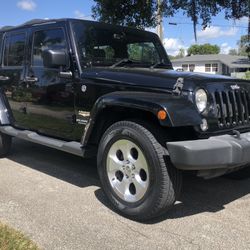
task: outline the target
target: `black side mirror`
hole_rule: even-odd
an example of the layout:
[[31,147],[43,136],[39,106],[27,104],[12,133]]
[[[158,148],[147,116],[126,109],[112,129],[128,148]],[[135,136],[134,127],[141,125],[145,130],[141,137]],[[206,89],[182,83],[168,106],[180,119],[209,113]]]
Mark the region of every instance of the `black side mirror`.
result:
[[44,67],[51,68],[58,68],[62,66],[68,66],[69,58],[68,54],[65,51],[61,50],[46,50],[42,52],[43,61]]

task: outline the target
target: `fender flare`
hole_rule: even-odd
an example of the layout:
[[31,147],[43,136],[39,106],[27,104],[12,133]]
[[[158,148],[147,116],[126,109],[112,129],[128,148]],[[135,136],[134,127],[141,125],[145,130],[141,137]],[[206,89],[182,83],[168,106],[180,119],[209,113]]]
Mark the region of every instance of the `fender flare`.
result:
[[0,92],[0,124],[3,125],[8,125],[12,124],[13,118],[12,112],[7,99],[5,95],[1,90]]
[[93,130],[96,121],[98,117],[104,109],[108,108],[117,107],[135,109],[144,111],[152,113],[156,117],[159,110],[165,110],[167,113],[167,118],[164,120],[159,120],[160,125],[166,127],[174,127],[195,126],[200,125],[202,121],[201,117],[196,108],[194,104],[186,98],[182,96],[178,96],[167,94],[144,92],[136,92],[120,91],[118,92],[114,92],[101,96],[96,102],[91,111],[89,120],[85,127],[83,136],[81,142],[83,147],[87,145],[90,136]]

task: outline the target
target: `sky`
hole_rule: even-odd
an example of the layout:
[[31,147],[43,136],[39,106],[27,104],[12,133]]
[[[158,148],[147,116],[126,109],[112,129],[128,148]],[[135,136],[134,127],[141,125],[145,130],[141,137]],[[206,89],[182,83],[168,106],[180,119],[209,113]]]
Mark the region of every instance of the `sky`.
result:
[[[39,0],[2,0],[0,11],[0,26],[13,25],[18,25],[32,19],[57,18],[63,18],[67,17],[71,18],[92,19],[91,14],[91,8],[95,2],[91,0]],[[231,48],[237,48],[237,42],[240,38],[241,35],[247,34],[248,19],[246,17],[237,21],[229,20],[231,21],[225,20],[223,13],[220,13],[219,15],[213,18],[212,23],[207,29],[203,30],[199,24],[197,31],[199,44],[207,43],[216,44],[221,48],[221,54],[227,54]],[[177,55],[180,48],[186,49],[194,43],[193,27],[190,19],[186,18],[181,12],[170,18],[164,18],[164,45],[169,55]],[[168,23],[175,23],[178,25],[171,25]],[[155,28],[150,30],[154,32]]]

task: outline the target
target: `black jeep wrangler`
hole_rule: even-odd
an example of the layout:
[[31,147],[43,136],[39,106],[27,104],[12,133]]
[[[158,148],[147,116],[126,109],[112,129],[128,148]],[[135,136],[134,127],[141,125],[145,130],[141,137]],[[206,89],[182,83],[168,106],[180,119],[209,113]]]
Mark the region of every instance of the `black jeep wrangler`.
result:
[[137,220],[147,220],[163,213],[174,204],[181,190],[182,171],[189,170],[204,178],[210,178],[230,173],[239,176],[249,176],[250,148],[250,82],[227,77],[174,71],[167,55],[158,37],[153,33],[89,21],[70,19],[58,20],[34,20],[17,27],[4,27],[0,31],[0,157],[9,154],[12,138],[16,137],[84,157],[97,157],[97,166],[103,190],[116,210],[127,217]]

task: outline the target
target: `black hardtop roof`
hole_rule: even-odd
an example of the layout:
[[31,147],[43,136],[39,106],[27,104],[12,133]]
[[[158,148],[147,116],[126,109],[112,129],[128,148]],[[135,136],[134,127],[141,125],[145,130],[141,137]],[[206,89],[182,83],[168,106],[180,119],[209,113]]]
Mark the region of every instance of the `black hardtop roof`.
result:
[[47,24],[60,22],[75,21],[80,21],[88,23],[93,23],[97,24],[101,26],[108,27],[106,26],[121,27],[127,29],[139,31],[144,32],[146,32],[153,33],[149,31],[139,30],[133,27],[124,27],[117,25],[107,24],[107,23],[89,20],[80,19],[72,18],[62,18],[60,19],[33,19],[24,23],[20,25],[14,26],[5,26],[0,28],[0,32],[4,32],[22,28],[24,28],[42,24]]

